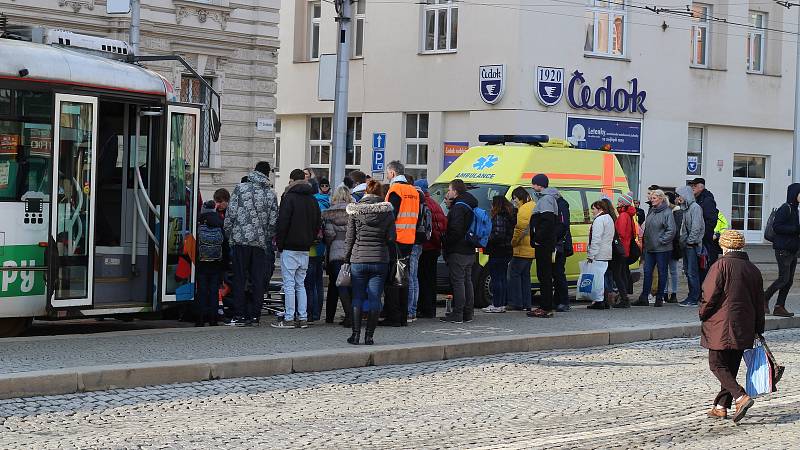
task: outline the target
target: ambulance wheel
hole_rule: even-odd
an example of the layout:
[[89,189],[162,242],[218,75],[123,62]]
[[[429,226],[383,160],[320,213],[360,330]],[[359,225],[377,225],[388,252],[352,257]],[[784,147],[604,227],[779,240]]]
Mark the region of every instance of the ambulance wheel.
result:
[[490,288],[490,283],[491,279],[489,273],[488,267],[475,264],[473,267],[474,301],[474,308],[483,308],[488,306],[491,304],[492,298]]
[[0,337],[13,337],[18,336],[25,332],[32,323],[33,318],[0,318]]

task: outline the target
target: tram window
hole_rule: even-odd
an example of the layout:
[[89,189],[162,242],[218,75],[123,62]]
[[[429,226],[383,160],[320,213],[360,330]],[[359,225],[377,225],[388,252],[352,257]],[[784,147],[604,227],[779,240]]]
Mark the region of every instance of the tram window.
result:
[[52,96],[48,93],[20,90],[0,89],[0,201],[19,201],[33,195],[49,199],[51,162],[53,146],[52,140],[53,136],[51,123],[52,117]]

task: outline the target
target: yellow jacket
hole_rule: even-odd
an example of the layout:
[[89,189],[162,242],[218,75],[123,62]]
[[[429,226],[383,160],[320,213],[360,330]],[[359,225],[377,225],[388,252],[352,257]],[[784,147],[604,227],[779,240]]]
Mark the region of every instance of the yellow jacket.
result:
[[517,221],[512,238],[513,254],[514,257],[533,259],[535,256],[534,250],[530,244],[530,238],[529,227],[530,221],[535,204],[533,201],[530,201],[520,206],[517,215]]

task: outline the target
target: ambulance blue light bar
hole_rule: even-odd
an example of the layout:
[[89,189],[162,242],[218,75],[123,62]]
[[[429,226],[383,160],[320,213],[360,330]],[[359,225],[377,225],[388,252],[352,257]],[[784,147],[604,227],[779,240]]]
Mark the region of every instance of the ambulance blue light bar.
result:
[[549,141],[549,135],[479,135],[479,141],[488,145],[495,145],[509,143],[516,143],[523,144],[538,145]]

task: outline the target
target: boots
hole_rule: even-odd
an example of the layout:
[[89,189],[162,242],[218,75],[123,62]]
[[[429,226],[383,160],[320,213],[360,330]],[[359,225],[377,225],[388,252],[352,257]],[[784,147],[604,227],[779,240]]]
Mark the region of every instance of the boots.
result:
[[656,298],[655,302],[654,307],[662,307],[665,299],[666,295],[657,295]]
[[772,315],[782,317],[793,317],[795,313],[792,313],[785,308],[785,306],[781,305],[776,305],[773,310],[773,311]]
[[352,320],[353,314],[352,299],[349,293],[348,294],[340,295],[340,297],[345,315],[345,317],[341,325],[346,328],[352,327]]
[[365,345],[374,345],[373,337],[375,329],[378,323],[379,311],[369,311],[364,341]]
[[620,294],[617,292],[611,291],[607,293],[606,294],[605,298],[606,304],[606,309],[608,309],[617,305]]
[[622,309],[630,308],[631,306],[630,300],[627,293],[624,290],[619,292],[619,301],[613,305],[612,304],[613,308],[617,308]]
[[359,344],[361,328],[362,316],[362,312],[360,307],[354,306],[352,309],[352,333],[351,337],[347,339],[348,344],[357,345]]

